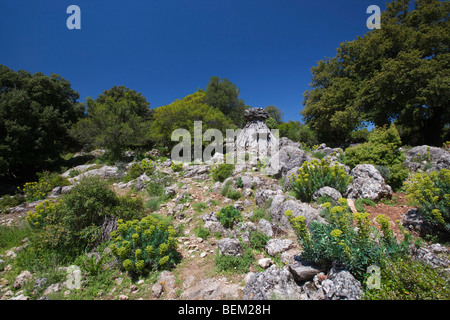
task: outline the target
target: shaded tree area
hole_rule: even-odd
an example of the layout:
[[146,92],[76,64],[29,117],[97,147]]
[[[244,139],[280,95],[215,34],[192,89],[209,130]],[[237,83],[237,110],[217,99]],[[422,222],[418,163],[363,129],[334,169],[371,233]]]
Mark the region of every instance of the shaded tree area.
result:
[[318,133],[319,140],[335,145],[346,141],[352,132],[363,127],[363,122],[369,122],[378,127],[395,123],[401,135],[403,143],[413,145],[421,144],[442,145],[442,141],[449,140],[450,108],[450,51],[450,25],[448,21],[450,10],[450,3],[446,1],[430,0],[416,0],[411,10],[409,0],[395,0],[388,4],[381,17],[381,29],[370,31],[362,37],[339,44],[336,56],[320,61],[312,70],[311,89],[304,93],[304,108],[301,112],[307,124]]
[[20,70],[16,72],[0,64],[0,176],[7,180],[16,178],[20,179],[33,176],[35,172],[49,168],[59,161],[61,153],[77,145],[68,133],[68,129],[83,115],[83,105],[77,102],[79,94],[71,88],[70,82],[55,73],[47,76],[39,72],[32,74],[26,71]]

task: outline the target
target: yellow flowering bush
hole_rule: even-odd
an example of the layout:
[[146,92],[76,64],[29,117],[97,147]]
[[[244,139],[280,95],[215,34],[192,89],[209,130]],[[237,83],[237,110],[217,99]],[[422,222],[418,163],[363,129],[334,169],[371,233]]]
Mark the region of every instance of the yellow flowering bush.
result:
[[129,272],[134,273],[142,273],[152,270],[168,269],[179,259],[179,255],[177,251],[176,231],[172,226],[168,226],[160,220],[152,216],[147,216],[139,220],[132,220],[124,221],[120,218],[117,222],[117,231],[113,231],[110,235],[113,243],[110,246],[111,251],[117,258],[124,269]]
[[58,203],[53,203],[47,200],[45,200],[45,201],[37,205],[34,212],[30,211],[27,214],[26,220],[32,228],[36,228],[41,229],[46,225],[47,225],[47,218],[56,213],[58,207]]
[[[361,282],[366,274],[367,267],[373,264],[381,265],[385,259],[393,255],[409,253],[410,238],[409,234],[405,234],[405,239],[399,244],[392,235],[392,231],[388,229],[390,223],[382,217],[378,218],[383,225],[382,235],[371,225],[370,216],[367,212],[352,213],[345,199],[340,199],[338,206],[325,205],[323,211],[323,215],[327,222],[312,221],[307,227],[305,217],[293,215],[292,211],[287,210],[285,214],[296,234],[299,242],[303,249],[302,258],[320,265],[325,268],[330,267],[333,262],[345,265]],[[392,236],[388,240],[387,235]]]
[[438,172],[433,171],[428,174],[426,173],[416,173],[409,183],[405,183],[407,195],[406,196],[411,205],[416,206],[419,208],[425,220],[426,220],[433,225],[446,232],[450,232],[450,170],[446,169],[443,169]]
[[291,187],[297,198],[303,201],[311,201],[312,194],[321,187],[328,186],[336,189],[342,193],[346,191],[348,184],[352,181],[352,177],[346,173],[344,169],[337,164],[331,165],[323,159],[319,160],[315,159],[308,162],[304,162],[302,166],[299,169],[297,175],[293,174],[290,178],[292,182]]
[[20,190],[24,192],[27,201],[30,202],[45,199],[50,191],[52,190],[52,186],[48,182],[40,180],[41,181],[33,182],[28,182],[24,184],[22,189]]

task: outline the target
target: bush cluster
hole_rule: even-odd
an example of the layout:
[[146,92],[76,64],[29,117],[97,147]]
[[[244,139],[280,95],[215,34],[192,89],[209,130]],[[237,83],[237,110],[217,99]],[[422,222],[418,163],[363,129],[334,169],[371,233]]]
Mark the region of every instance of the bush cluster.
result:
[[112,252],[118,259],[124,269],[129,272],[138,274],[153,270],[169,269],[178,260],[179,256],[177,249],[176,231],[172,226],[168,226],[162,221],[152,216],[147,216],[139,220],[130,220],[125,222],[121,219],[118,220],[117,225],[118,231],[111,232],[111,236],[113,243],[110,247]]
[[402,144],[399,133],[393,124],[390,128],[382,127],[375,128],[375,130],[369,134],[368,142],[352,147],[347,148],[345,151],[345,164],[354,167],[359,164],[371,164],[376,165],[389,185],[395,190],[401,188],[404,180],[408,177],[409,172],[407,168],[402,165],[405,160],[405,156],[399,148],[400,148]]
[[147,176],[151,176],[155,170],[155,166],[152,160],[146,159],[144,159],[139,162],[133,163],[128,172],[123,178],[123,182],[128,182],[137,178],[143,174],[145,173]]
[[32,240],[32,249],[40,256],[48,256],[48,252],[64,261],[71,261],[78,255],[86,249],[91,248],[98,244],[101,238],[101,227],[106,217],[125,218],[142,218],[143,206],[142,201],[128,196],[121,198],[117,197],[113,191],[109,189],[106,182],[94,177],[89,177],[81,180],[69,193],[65,195],[56,203],[46,201],[36,206],[34,213],[30,211],[26,218],[29,224],[36,230]]
[[314,192],[322,187],[327,186],[334,188],[342,193],[346,191],[348,184],[352,181],[352,177],[345,172],[338,164],[331,165],[323,159],[319,160],[315,159],[308,162],[304,162],[302,166],[299,169],[297,175],[293,174],[290,178],[292,179],[291,188],[297,198],[303,201],[310,202]]
[[223,207],[220,211],[216,213],[216,215],[220,223],[226,228],[232,228],[235,222],[239,221],[241,218],[241,212],[232,205],[228,205],[230,206]]
[[219,164],[212,168],[211,171],[211,176],[214,181],[218,181],[222,182],[226,179],[231,176],[234,170],[235,166],[233,164],[229,164],[223,163],[225,164]]
[[438,172],[433,171],[428,174],[426,173],[419,173],[415,174],[411,181],[405,184],[407,191],[407,197],[411,205],[419,207],[424,219],[434,226],[446,232],[450,232],[450,170],[446,169],[443,169]]
[[389,228],[388,218],[379,214],[377,221],[381,227],[381,233],[370,224],[369,214],[364,212],[352,213],[345,199],[341,198],[338,206],[333,206],[329,203],[323,203],[324,210],[323,214],[328,223],[312,221],[307,228],[304,216],[293,216],[290,210],[285,213],[297,235],[299,243],[303,248],[302,258],[314,262],[325,268],[330,267],[334,262],[343,265],[362,282],[368,266],[373,264],[381,266],[385,259],[394,256],[401,256],[409,252],[410,236],[405,230],[403,242],[398,242]]

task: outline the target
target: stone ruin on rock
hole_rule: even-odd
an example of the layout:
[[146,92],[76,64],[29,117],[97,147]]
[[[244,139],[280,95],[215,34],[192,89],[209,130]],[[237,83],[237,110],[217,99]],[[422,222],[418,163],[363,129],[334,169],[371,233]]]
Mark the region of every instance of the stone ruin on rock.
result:
[[248,161],[252,164],[256,164],[258,160],[262,161],[265,157],[269,157],[278,151],[278,139],[267,126],[264,121],[270,116],[263,108],[251,108],[246,110],[244,116],[246,121],[246,125],[238,135],[235,141],[234,149],[237,153],[238,157],[245,160],[245,155],[246,153],[249,157]]

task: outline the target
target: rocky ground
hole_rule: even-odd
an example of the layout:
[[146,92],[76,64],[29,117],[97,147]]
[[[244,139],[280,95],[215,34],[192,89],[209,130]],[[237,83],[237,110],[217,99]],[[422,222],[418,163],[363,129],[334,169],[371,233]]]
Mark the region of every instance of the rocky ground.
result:
[[[83,298],[96,299],[265,299],[361,299],[363,286],[348,271],[334,267],[330,270],[323,270],[300,259],[301,250],[284,212],[291,209],[295,215],[304,215],[308,224],[314,220],[322,220],[317,203],[303,203],[291,196],[286,188],[289,184],[289,175],[311,156],[289,141],[281,140],[280,163],[275,166],[269,163],[265,171],[261,168],[245,165],[237,165],[233,176],[222,182],[214,182],[209,175],[212,164],[185,165],[182,171],[174,172],[170,166],[170,160],[157,162],[157,170],[173,177],[174,183],[164,190],[173,196],[168,202],[162,204],[158,213],[163,216],[172,217],[172,222],[183,234],[178,240],[182,260],[173,270],[156,273],[148,277],[133,280],[118,270],[109,272],[104,284],[98,288],[89,288],[88,276],[84,274],[81,289],[71,289],[66,276],[62,281],[48,285],[51,281],[27,271],[14,272],[14,259],[27,243],[25,238],[20,246],[0,252],[0,299],[32,299],[30,298],[75,299]],[[345,168],[355,178],[346,195],[337,194],[332,190],[324,189],[319,192],[338,198],[344,196],[350,198],[364,197],[378,202],[375,206],[365,205],[374,224],[377,214],[384,214],[389,217],[394,233],[401,234],[395,221],[410,221],[410,231],[420,229],[420,221],[415,220],[415,209],[408,206],[403,193],[393,193],[378,171],[371,165],[359,165],[351,171]],[[242,243],[248,243],[251,230],[258,230],[271,238],[263,250],[253,250],[254,262],[248,272],[220,271],[216,268],[215,258],[217,254],[242,256]],[[148,200],[144,185],[153,178],[144,175],[127,183],[120,182],[121,171],[115,166],[100,165],[90,170],[89,166],[75,168],[82,173],[69,179],[73,183],[87,175],[96,175],[117,181],[110,186],[120,195],[128,194]],[[41,201],[26,203],[11,209],[9,214],[0,214],[0,224],[12,227],[24,223],[24,216]],[[217,220],[215,213],[227,204],[232,204],[240,210],[244,219],[231,229],[225,229]],[[448,259],[441,255],[450,251],[441,244],[423,248],[417,255],[426,261],[447,269],[450,265]],[[232,200],[221,195],[221,190],[228,182],[244,196],[238,200]],[[54,199],[69,191],[71,186],[55,188],[49,198]],[[210,236],[204,239],[195,234],[198,227],[204,227],[210,231]],[[112,261],[109,249],[90,254],[98,258],[105,257]],[[329,154],[329,160],[333,162],[336,150],[322,146],[321,150]],[[252,218],[256,210],[263,210],[266,218]],[[67,269],[56,270],[64,274]],[[33,297],[32,291],[40,292]]]

